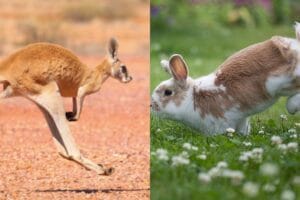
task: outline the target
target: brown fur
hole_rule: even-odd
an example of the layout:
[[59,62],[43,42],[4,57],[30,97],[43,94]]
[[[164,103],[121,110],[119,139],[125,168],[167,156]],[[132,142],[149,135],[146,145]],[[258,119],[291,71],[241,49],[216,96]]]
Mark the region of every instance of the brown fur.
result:
[[[106,60],[100,65],[94,69],[90,69],[85,65],[73,54],[69,50],[57,45],[45,43],[36,43],[28,46],[18,51],[3,61],[0,65],[0,70],[1,76],[5,78],[14,89],[22,93],[23,92],[40,93],[43,88],[42,86],[47,84],[52,81],[57,82],[61,95],[65,97],[72,97],[76,96],[79,87],[90,82],[92,83],[101,82],[106,78],[109,73],[110,66]],[[89,91],[93,91],[95,84],[91,84],[88,88]]]
[[216,75],[215,85],[219,86],[223,85],[226,89],[226,91],[218,90],[207,91],[194,89],[193,93],[194,101],[194,107],[200,109],[202,117],[208,114],[212,114],[215,118],[223,118],[225,111],[235,106],[239,106],[242,111],[246,111],[251,109],[261,103],[270,100],[271,98],[265,87],[266,80],[271,75],[292,74],[295,67],[296,62],[294,54],[289,50],[288,46],[284,45],[282,39],[276,36],[269,40],[256,44],[250,46],[236,53],[227,59],[218,69]]
[[233,106],[233,101],[229,99],[229,97],[224,91],[220,90],[198,90],[198,92],[194,86],[193,91],[194,111],[198,107],[199,108],[201,112],[201,116],[203,117],[210,114],[217,118],[224,118],[224,113],[226,109]]

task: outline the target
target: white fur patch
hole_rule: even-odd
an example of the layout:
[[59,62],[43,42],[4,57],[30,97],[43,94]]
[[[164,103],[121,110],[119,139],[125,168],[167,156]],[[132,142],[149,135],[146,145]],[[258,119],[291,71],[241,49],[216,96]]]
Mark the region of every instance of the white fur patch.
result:
[[211,74],[210,74],[206,76],[199,78],[195,80],[197,86],[199,86],[196,88],[203,90],[220,90],[225,91],[226,89],[223,85],[217,86],[215,85],[216,75],[217,74],[213,73]]
[[266,82],[266,88],[269,94],[273,96],[275,96],[281,94],[282,89],[289,87],[291,84],[292,78],[287,75],[281,75],[279,76],[272,76],[268,77],[267,81]]
[[[296,57],[297,61],[296,66],[294,73],[294,76],[299,77],[300,77],[300,41],[294,39],[286,38],[285,39],[286,41],[290,43],[290,48],[291,50],[296,52],[297,54],[297,59]],[[298,27],[299,28],[300,30],[300,27]]]
[[300,23],[296,22],[295,25],[296,38],[300,41]]
[[295,95],[290,97],[291,98],[288,98],[286,105],[286,107],[288,111],[290,114],[294,114],[299,111],[300,111],[300,95],[299,93]]
[[161,60],[160,65],[161,63],[161,66],[165,71],[171,75],[171,71],[169,65],[169,61],[167,60]]

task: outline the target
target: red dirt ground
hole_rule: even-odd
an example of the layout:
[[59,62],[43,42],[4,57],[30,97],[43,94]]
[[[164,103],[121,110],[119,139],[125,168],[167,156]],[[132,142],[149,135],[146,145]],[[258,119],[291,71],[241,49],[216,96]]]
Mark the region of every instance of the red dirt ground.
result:
[[[75,163],[62,158],[57,153],[45,120],[36,106],[24,98],[17,97],[0,101],[0,199],[112,199],[149,199],[150,194],[149,189],[150,185],[149,170],[149,72],[149,60],[138,57],[128,56],[122,59],[127,65],[130,73],[134,79],[130,84],[124,84],[112,79],[107,80],[100,91],[87,97],[84,103],[83,112],[79,121],[69,123],[72,132],[81,151],[90,159],[107,167],[111,166],[115,168],[115,172],[109,176],[101,176],[92,171],[88,171]],[[86,57],[81,60],[91,66],[97,65],[101,58]],[[70,109],[71,100],[66,98],[66,108]]]

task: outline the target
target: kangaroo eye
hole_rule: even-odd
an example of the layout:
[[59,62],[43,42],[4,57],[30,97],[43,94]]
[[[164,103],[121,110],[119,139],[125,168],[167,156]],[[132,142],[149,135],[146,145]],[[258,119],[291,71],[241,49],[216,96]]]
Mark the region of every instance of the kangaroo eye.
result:
[[127,73],[127,70],[125,65],[122,65],[121,68],[121,72],[123,73]]
[[167,96],[168,96],[172,95],[172,91],[167,89],[167,90],[164,91],[164,95]]

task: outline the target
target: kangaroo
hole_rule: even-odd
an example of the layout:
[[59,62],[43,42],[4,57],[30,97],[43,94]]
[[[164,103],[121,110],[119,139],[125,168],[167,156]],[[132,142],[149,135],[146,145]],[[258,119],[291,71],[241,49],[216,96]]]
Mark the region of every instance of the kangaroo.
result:
[[[3,91],[0,92],[0,99],[17,96],[22,96],[32,101],[37,105],[44,115],[52,134],[55,144],[60,155],[65,158],[76,162],[88,169],[96,171],[99,174],[109,175],[113,172],[113,168],[106,169],[102,166],[97,164],[86,158],[79,151],[71,134],[67,121],[75,121],[79,119],[83,103],[85,96],[99,91],[103,83],[110,77],[112,77],[124,83],[129,83],[132,79],[128,74],[126,66],[117,58],[118,42],[112,38],[109,42],[108,49],[108,54],[101,64],[92,69],[83,64],[72,52],[58,45],[47,43],[37,43],[29,45],[21,49],[9,56],[0,63],[0,81],[3,85]],[[62,97],[72,97],[73,103],[73,108],[72,112],[65,112]]]

